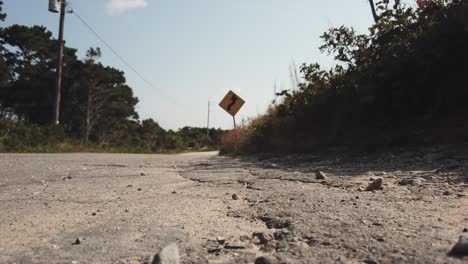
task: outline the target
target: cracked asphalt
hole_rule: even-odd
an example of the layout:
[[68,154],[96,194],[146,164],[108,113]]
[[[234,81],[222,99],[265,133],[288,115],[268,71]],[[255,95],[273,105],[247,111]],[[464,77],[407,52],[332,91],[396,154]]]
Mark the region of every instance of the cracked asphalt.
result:
[[[255,263],[319,263],[467,263],[468,258],[452,257],[447,254],[468,225],[468,187],[466,158],[429,156],[418,153],[355,158],[319,157],[309,155],[293,156],[265,160],[220,157],[211,152],[176,155],[76,154],[0,154],[0,263],[150,263],[153,256],[164,246],[174,242],[180,247],[181,263]],[[373,179],[383,178],[383,189],[372,192],[362,191]],[[325,171],[326,179],[315,179],[315,170]]]

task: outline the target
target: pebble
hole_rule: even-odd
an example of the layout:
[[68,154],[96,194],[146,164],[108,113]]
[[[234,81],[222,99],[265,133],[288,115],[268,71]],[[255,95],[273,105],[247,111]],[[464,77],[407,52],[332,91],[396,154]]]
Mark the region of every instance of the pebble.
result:
[[274,263],[272,259],[268,257],[264,256],[263,256],[256,258],[255,263],[256,264],[270,264]]
[[377,264],[379,263],[375,260],[370,258],[363,261],[363,262],[367,264]]
[[421,181],[417,179],[407,178],[405,178],[401,180],[398,183],[398,184],[403,186],[412,185],[417,185],[421,184]]
[[82,239],[78,238],[71,244],[73,245],[77,245],[81,244],[81,240]]
[[375,238],[376,240],[377,241],[381,242],[385,242],[385,238],[380,236],[379,236]]
[[366,191],[370,191],[381,190],[382,188],[383,179],[381,178],[377,178],[377,179],[370,183],[365,190]]
[[460,237],[459,240],[449,253],[449,255],[454,256],[468,256],[468,236],[465,235]]
[[229,242],[225,244],[225,248],[228,249],[245,249],[246,247],[246,245],[244,243],[239,240],[236,240]]
[[451,192],[447,190],[448,191],[444,191],[443,194],[444,195],[446,196],[451,195]]
[[145,176],[147,174],[143,173],[140,173],[141,176]]
[[180,262],[180,257],[179,250],[178,246],[174,243],[172,243],[163,248],[154,258],[152,262],[152,264],[179,264]]
[[316,179],[321,180],[325,180],[326,178],[326,174],[324,172],[317,170],[315,173],[315,175]]
[[274,238],[272,234],[266,232],[260,231],[259,232],[255,232],[253,233],[253,237],[257,237],[259,240],[260,244],[266,244]]
[[276,231],[274,234],[274,239],[280,241],[292,241],[294,240],[294,236],[292,232],[288,230],[284,229],[282,230]]
[[232,194],[232,200],[238,200],[239,198],[237,194]]
[[382,171],[383,172],[375,172],[375,175],[378,176],[382,176],[387,175],[387,173]]
[[217,237],[216,240],[219,244],[225,244],[226,240],[224,237]]

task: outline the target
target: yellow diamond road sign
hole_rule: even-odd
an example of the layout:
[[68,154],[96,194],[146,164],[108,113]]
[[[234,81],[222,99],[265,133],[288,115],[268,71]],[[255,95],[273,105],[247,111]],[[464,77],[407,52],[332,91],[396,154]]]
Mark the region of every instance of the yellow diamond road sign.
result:
[[233,116],[235,116],[245,103],[245,101],[233,92],[229,91],[227,95],[224,98],[219,105],[222,108],[226,111]]

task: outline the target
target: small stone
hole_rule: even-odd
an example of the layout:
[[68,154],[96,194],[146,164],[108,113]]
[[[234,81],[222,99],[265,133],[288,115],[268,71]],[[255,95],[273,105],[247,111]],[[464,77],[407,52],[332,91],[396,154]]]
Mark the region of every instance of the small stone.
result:
[[443,195],[447,196],[451,195],[451,193],[448,189],[447,191],[445,191],[444,190]]
[[363,262],[367,264],[378,264],[378,262],[373,259],[370,258],[363,261]]
[[316,179],[321,180],[325,180],[326,178],[326,174],[324,172],[317,170],[315,173],[315,175]]
[[239,198],[237,194],[232,194],[232,200],[238,200]]
[[418,183],[414,180],[416,179],[409,178],[405,178],[401,180],[398,183],[398,184],[404,186],[411,185],[415,185]]
[[67,176],[62,177],[62,180],[67,181],[67,180],[71,180],[72,178],[73,177],[69,175]]
[[219,244],[225,244],[226,240],[224,237],[217,237],[216,240]]
[[245,242],[245,241],[249,241],[250,237],[249,239],[249,236],[243,235],[241,236],[240,237],[240,241]]
[[77,245],[81,244],[81,240],[82,239],[78,238],[71,244],[73,245]]
[[449,253],[449,255],[453,256],[457,256],[462,257],[468,256],[468,236],[461,236],[459,239],[459,240]]
[[410,186],[416,185],[420,185],[422,184],[424,180],[420,178],[405,178],[398,182],[399,185],[405,186],[412,185]]
[[256,258],[255,263],[256,264],[270,264],[274,263],[272,259],[268,257],[264,256],[263,256]]
[[242,242],[239,240],[236,240],[226,243],[225,248],[228,249],[245,249],[246,247],[246,245]]
[[253,237],[257,237],[259,240],[260,244],[266,244],[274,238],[272,234],[265,232],[259,231],[261,232],[255,232],[253,233]]
[[130,185],[125,186],[128,188],[133,187],[134,186],[130,184]]
[[162,249],[154,258],[152,262],[152,264],[179,264],[180,262],[180,257],[179,250],[178,246],[174,243],[172,243]]
[[275,240],[280,241],[293,241],[294,239],[294,234],[290,231],[286,229],[285,229],[274,232],[274,236]]
[[142,172],[141,174],[140,172],[140,176],[145,176],[146,174]]
[[463,231],[463,233],[468,233],[468,228],[464,228]]
[[377,179],[370,183],[365,190],[366,191],[372,191],[381,190],[382,188],[383,179],[381,178],[377,178]]
[[93,211],[92,216],[96,216],[96,213],[94,212]]
[[142,188],[137,188],[137,191],[142,191]]
[[177,192],[175,191],[170,192],[173,194],[177,194]]

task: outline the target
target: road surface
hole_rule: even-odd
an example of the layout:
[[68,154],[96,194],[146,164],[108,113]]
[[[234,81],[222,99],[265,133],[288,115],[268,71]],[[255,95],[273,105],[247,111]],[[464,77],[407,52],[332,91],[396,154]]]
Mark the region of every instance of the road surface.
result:
[[[449,257],[447,254],[468,225],[468,188],[465,162],[456,159],[456,166],[446,166],[448,161],[440,157],[436,162],[411,155],[348,160],[322,159],[312,156],[292,156],[276,160],[240,159],[221,157],[212,152],[176,155],[82,154],[0,154],[0,263],[151,263],[151,259],[163,247],[173,242],[179,246],[182,263],[253,263],[261,256],[272,263],[466,263],[467,259]],[[383,190],[369,192],[361,191],[376,177],[383,177]],[[315,170],[326,172],[326,179],[316,179]]]

